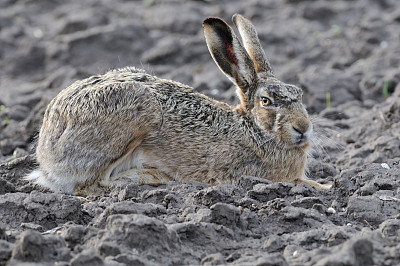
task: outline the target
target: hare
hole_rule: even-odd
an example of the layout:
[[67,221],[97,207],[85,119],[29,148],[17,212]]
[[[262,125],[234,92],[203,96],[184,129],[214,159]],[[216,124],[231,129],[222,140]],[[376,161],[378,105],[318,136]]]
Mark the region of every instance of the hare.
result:
[[81,195],[101,192],[112,180],[124,177],[132,179],[137,184],[161,185],[171,180],[181,181],[194,180],[210,184],[234,183],[243,175],[256,176],[276,182],[303,182],[319,189],[328,189],[331,185],[323,185],[306,178],[307,151],[310,147],[313,126],[302,103],[302,90],[296,86],[283,83],[276,78],[260,44],[255,28],[249,20],[236,13],[232,18],[243,40],[243,47],[230,26],[220,18],[208,18],[203,21],[204,34],[209,51],[218,66],[236,86],[240,102],[236,107],[217,101],[195,91],[190,87],[177,82],[161,79],[146,73],[142,70],[131,67],[113,70],[103,75],[91,77],[74,83],[59,93],[48,105],[39,135],[36,154],[39,167],[25,178],[56,192]]

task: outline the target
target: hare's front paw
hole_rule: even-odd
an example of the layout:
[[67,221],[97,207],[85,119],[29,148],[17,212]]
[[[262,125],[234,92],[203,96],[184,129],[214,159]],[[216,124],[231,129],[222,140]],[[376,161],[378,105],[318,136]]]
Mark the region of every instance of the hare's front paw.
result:
[[313,187],[317,189],[318,190],[327,190],[331,188],[332,186],[332,184],[321,184],[313,180],[308,179],[305,177],[302,178],[294,180],[295,185],[302,183],[308,184],[308,185]]

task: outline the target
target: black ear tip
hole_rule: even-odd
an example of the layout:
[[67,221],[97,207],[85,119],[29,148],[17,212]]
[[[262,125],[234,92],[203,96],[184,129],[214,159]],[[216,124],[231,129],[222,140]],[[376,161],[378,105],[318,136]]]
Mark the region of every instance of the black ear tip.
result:
[[209,17],[203,20],[203,25],[213,25],[217,20],[221,20],[219,18],[215,17]]
[[203,20],[203,27],[206,26],[218,26],[225,25],[223,26],[227,25],[225,21],[220,18],[216,17],[209,17]]

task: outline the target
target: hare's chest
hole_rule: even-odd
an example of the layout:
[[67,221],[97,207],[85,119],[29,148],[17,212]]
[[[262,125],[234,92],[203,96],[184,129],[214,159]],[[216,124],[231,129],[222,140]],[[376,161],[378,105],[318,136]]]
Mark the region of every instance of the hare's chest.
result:
[[268,179],[274,182],[291,182],[295,180],[295,179],[299,179],[305,176],[305,172],[307,161],[307,156],[305,152],[299,151],[282,151],[279,153],[277,153],[267,159],[266,165],[268,165],[269,170],[267,179]]

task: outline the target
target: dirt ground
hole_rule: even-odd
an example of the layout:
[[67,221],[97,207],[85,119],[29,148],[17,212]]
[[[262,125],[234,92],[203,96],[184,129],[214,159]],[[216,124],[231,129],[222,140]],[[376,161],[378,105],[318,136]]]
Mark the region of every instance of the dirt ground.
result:
[[[56,0],[2,0],[0,4],[0,265],[144,265],[400,265],[400,2],[396,0],[313,1],[299,0],[226,0],[222,1],[146,0],[141,1],[107,0],[66,1]],[[135,186],[128,180],[117,180],[103,196],[79,197],[53,193],[28,183],[20,178],[36,166],[33,147],[46,105],[61,90],[76,80],[114,68],[130,65],[140,67],[158,76],[183,82],[216,99],[236,104],[233,85],[218,69],[208,52],[202,32],[201,20],[209,16],[218,16],[229,22],[233,13],[240,13],[251,19],[257,28],[261,42],[278,78],[303,88],[308,111],[312,116],[316,132],[315,147],[309,166],[309,175],[311,179],[334,184],[330,190],[318,191],[304,184],[274,183],[254,177],[243,176],[238,185],[209,186],[195,182],[171,182],[163,187]]]

